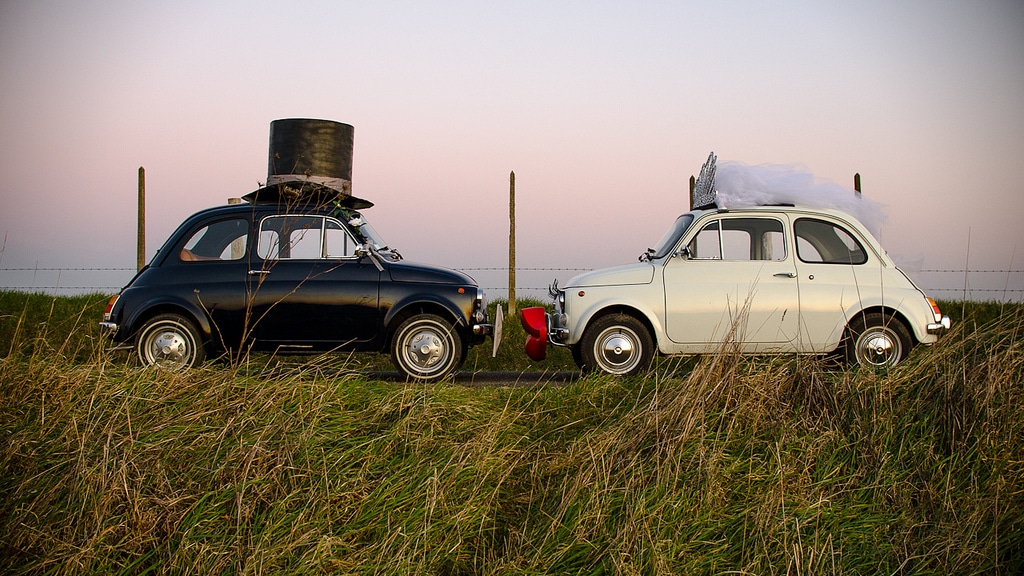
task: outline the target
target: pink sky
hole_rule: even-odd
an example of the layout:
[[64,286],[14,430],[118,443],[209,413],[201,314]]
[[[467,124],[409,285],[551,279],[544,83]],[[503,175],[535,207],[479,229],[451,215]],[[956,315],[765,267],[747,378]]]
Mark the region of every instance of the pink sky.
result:
[[[862,173],[865,195],[888,207],[881,242],[894,257],[924,269],[1024,269],[1024,4],[1018,1],[798,2],[518,2],[501,8],[478,2],[257,2],[34,2],[0,3],[0,239],[0,286],[53,287],[54,274],[15,272],[11,268],[134,267],[137,169],[147,168],[148,256],[191,213],[254,190],[266,177],[269,124],[279,117],[325,118],[355,125],[354,192],[377,203],[365,216],[408,258],[462,269],[506,265],[508,172],[516,171],[520,267],[589,268],[632,262],[686,208],[687,181],[713,149],[723,161],[801,165],[817,176],[851,187],[854,172]],[[1024,295],[1024,274],[971,276],[971,287],[1008,288],[1015,300]],[[131,273],[105,272],[74,280],[68,272],[60,285],[120,286]],[[917,276],[925,288],[963,288],[963,275]],[[521,274],[520,285],[539,286],[574,273]],[[500,275],[472,272],[487,287],[504,286]],[[998,298],[1000,293],[977,292],[973,298]]]

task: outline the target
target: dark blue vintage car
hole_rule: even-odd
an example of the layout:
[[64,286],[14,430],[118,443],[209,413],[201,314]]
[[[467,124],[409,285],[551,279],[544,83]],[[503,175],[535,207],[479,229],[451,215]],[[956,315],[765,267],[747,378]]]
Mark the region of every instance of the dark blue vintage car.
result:
[[469,347],[483,342],[491,332],[483,291],[470,276],[457,271],[403,261],[398,252],[388,247],[351,203],[319,201],[315,198],[293,201],[277,196],[265,201],[254,195],[248,202],[207,209],[192,215],[173,233],[153,259],[108,304],[101,327],[121,348],[133,348],[142,364],[178,369],[191,368],[213,354],[243,354],[253,351],[304,353],[331,351],[367,351],[389,353],[395,366],[410,378],[429,381],[442,379],[460,367]]

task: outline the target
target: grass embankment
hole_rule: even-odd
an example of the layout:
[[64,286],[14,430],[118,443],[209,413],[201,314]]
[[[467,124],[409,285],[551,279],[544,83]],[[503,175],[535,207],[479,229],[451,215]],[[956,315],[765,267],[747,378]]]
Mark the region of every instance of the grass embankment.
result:
[[[230,573],[498,574],[564,573],[1017,574],[1024,566],[1024,311],[1020,306],[951,305],[956,329],[934,348],[916,350],[910,361],[887,373],[830,370],[806,360],[709,355],[688,364],[692,371],[673,371],[677,361],[662,362],[657,372],[642,380],[587,377],[566,385],[515,388],[391,383],[339,372],[336,367],[361,360],[320,357],[291,372],[215,363],[182,376],[139,369],[101,351],[94,328],[105,298],[61,299],[0,295],[0,434],[0,572],[49,574]],[[506,370],[530,369],[522,359]]]

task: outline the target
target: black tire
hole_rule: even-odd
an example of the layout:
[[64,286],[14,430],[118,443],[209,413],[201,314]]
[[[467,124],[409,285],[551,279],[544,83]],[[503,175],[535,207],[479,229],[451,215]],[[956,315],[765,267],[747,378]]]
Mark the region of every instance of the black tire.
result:
[[618,313],[604,316],[593,321],[584,332],[580,345],[580,355],[583,363],[582,367],[585,372],[599,371],[614,375],[633,376],[644,372],[650,368],[654,355],[654,342],[648,330],[643,323],[630,315]]
[[907,328],[901,321],[891,316],[880,313],[859,314],[849,324],[845,350],[845,358],[848,364],[874,368],[891,367],[906,359],[913,345],[913,341]]
[[582,342],[578,342],[570,347],[570,351],[573,359],[576,366],[582,369],[585,365],[582,354]]
[[144,366],[154,366],[173,371],[187,370],[196,366],[204,361],[206,355],[200,332],[191,320],[182,315],[170,313],[156,316],[147,321],[138,333],[135,346],[137,357]]
[[436,315],[430,314],[421,314],[410,318],[402,322],[396,331],[391,344],[391,359],[396,368],[411,378],[423,381],[435,381],[440,380],[456,371],[461,365],[464,359],[465,352],[460,335],[448,321]]

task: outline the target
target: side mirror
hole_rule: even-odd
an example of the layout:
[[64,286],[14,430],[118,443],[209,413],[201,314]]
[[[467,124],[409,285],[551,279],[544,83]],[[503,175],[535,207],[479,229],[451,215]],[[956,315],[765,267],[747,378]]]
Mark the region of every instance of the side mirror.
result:
[[685,245],[676,253],[681,257],[685,259],[691,259],[692,255],[689,245]]

